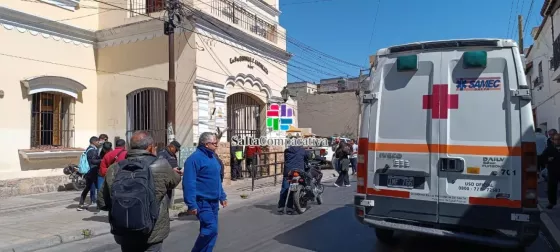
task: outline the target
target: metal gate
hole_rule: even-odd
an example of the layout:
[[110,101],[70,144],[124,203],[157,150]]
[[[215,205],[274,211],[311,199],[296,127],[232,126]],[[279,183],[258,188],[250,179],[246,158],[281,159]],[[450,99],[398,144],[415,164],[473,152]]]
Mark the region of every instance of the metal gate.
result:
[[127,95],[127,127],[126,138],[128,143],[134,131],[142,130],[150,132],[159,151],[166,146],[167,138],[166,140],[167,108],[167,93],[165,90],[154,88],[146,88],[133,91]]
[[246,94],[242,93],[236,93],[227,97],[227,123],[229,130],[227,137],[228,142],[231,142],[231,136],[246,137],[260,137],[260,116],[261,106],[257,100]]

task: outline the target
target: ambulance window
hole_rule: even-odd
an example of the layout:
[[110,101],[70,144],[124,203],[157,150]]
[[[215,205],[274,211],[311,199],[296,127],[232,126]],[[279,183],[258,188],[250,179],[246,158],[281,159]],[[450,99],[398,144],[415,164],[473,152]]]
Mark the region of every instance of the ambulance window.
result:
[[487,65],[487,52],[485,51],[471,51],[469,52],[465,52],[463,56],[463,65],[467,68],[485,68]]
[[397,69],[399,72],[402,71],[414,71],[418,70],[418,62],[417,55],[410,55],[406,56],[399,56],[397,59]]

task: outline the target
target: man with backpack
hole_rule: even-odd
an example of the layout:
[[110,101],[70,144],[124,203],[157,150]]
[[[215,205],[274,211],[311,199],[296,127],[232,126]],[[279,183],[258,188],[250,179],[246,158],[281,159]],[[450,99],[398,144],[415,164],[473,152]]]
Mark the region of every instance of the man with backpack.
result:
[[168,161],[162,158],[158,158],[154,141],[150,134],[145,131],[138,131],[133,134],[130,141],[130,149],[127,154],[126,159],[113,164],[107,170],[102,191],[98,199],[98,204],[101,209],[109,212],[109,220],[111,227],[111,232],[115,237],[115,241],[120,244],[122,252],[140,252],[145,251],[158,252],[162,251],[163,240],[170,234],[170,222],[167,195],[167,190],[172,190],[181,182],[181,176],[174,171]]
[[98,170],[101,160],[98,153],[98,149],[100,146],[99,138],[92,136],[89,141],[90,145],[84,152],[80,158],[79,171],[84,176],[86,181],[86,185],[80,197],[79,205],[77,209],[79,212],[88,208],[88,206],[84,204],[88,193],[90,193],[91,204],[95,204],[96,202]]

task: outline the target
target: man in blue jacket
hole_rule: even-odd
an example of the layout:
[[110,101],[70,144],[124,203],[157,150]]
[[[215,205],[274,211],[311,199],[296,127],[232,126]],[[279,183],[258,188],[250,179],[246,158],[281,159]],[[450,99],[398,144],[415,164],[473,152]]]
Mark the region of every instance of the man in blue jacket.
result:
[[[305,149],[301,146],[289,146],[284,152],[284,167],[282,183],[279,202],[278,203],[278,211],[283,213],[286,202],[286,198],[288,195],[289,189],[289,185],[288,176],[289,172],[295,169],[299,169],[305,171],[305,168],[308,161],[308,155]],[[288,199],[288,208],[292,208],[292,199]]]
[[182,184],[183,188],[184,200],[188,208],[188,213],[197,216],[200,222],[200,233],[191,252],[208,252],[212,251],[217,239],[218,231],[218,212],[220,203],[223,207],[227,207],[227,196],[223,189],[221,181],[221,167],[215,154],[218,144],[215,133],[205,132],[200,135],[198,148],[185,162],[185,169]]

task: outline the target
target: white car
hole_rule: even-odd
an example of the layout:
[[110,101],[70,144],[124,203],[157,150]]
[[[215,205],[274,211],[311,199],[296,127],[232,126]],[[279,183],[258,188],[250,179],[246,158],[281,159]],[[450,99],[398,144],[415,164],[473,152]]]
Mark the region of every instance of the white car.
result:
[[537,207],[537,180],[535,135],[529,86],[526,82],[523,65],[517,44],[513,40],[491,39],[471,39],[412,43],[378,50],[377,62],[362,100],[363,106],[358,155],[357,192],[354,201],[356,218],[364,224],[374,227],[379,240],[390,240],[395,230],[452,238],[504,247],[523,249],[535,240],[539,233],[540,213]]

